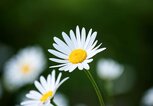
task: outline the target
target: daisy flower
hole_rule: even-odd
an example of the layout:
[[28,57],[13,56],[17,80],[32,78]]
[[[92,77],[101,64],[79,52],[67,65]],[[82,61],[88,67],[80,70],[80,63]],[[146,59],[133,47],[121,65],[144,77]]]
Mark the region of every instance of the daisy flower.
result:
[[102,79],[108,80],[112,80],[116,79],[121,76],[124,70],[124,67],[122,65],[111,59],[102,59],[98,61],[97,68],[97,72],[98,76]]
[[4,79],[6,87],[10,90],[13,90],[23,86],[26,84],[31,83],[35,80],[44,69],[46,64],[46,60],[44,54],[43,55],[43,50],[39,47],[28,47],[26,48],[21,50],[5,64],[4,69]]
[[27,100],[21,103],[21,105],[26,106],[47,106],[45,105],[50,104],[50,101],[54,96],[56,92],[60,85],[66,81],[69,77],[65,78],[64,79],[60,81],[62,74],[63,73],[59,73],[58,78],[57,76],[57,80],[56,81],[55,70],[53,70],[52,73],[47,76],[47,79],[45,79],[42,75],[40,78],[40,82],[36,81],[34,82],[36,83],[34,83],[36,87],[38,90],[39,91],[33,90],[32,90],[25,96],[30,100]]
[[71,72],[74,70],[78,67],[79,70],[83,70],[84,69],[88,70],[90,68],[88,64],[93,61],[92,57],[98,53],[106,49],[104,48],[100,48],[100,47],[102,43],[97,46],[98,40],[96,40],[97,32],[93,32],[92,34],[92,29],[90,29],[88,33],[86,32],[85,28],[82,28],[80,32],[80,30],[78,26],[76,28],[76,33],[74,33],[71,29],[69,35],[69,36],[64,32],[62,32],[62,34],[64,41],[60,40],[59,38],[55,37],[54,38],[55,43],[53,43],[53,47],[57,50],[49,49],[48,51],[55,56],[57,57],[55,58],[50,58],[51,61],[58,63],[57,65],[49,67],[52,68],[59,67],[59,70],[64,71],[62,70]]

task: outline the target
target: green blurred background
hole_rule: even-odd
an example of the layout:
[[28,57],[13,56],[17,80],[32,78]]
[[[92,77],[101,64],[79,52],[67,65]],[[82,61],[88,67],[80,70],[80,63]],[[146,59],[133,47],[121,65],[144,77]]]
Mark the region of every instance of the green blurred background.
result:
[[[153,50],[152,46],[153,42],[153,0],[55,0],[1,0],[0,3],[0,78],[2,83],[3,69],[3,65],[11,56],[24,47],[35,45],[40,45],[44,50],[47,58],[53,56],[47,52],[47,48],[52,48],[53,38],[55,36],[61,37],[61,32],[64,31],[68,34],[70,29],[75,30],[76,25],[79,25],[80,27],[84,27],[88,30],[92,27],[94,31],[98,31],[98,35],[97,37],[98,41],[103,43],[103,47],[107,47],[108,49],[94,57],[94,62],[90,63],[91,68],[91,72],[100,86],[106,102],[107,102],[107,95],[104,88],[101,80],[97,77],[96,70],[96,64],[99,58],[112,58],[124,65],[126,65],[131,68],[134,75],[131,75],[134,80],[131,89],[126,92],[115,95],[113,101],[114,106],[139,106],[141,102],[141,99],[145,91],[149,88],[153,86],[153,67],[152,63],[153,55]],[[88,106],[99,106],[97,98],[91,85],[83,71],[75,71],[72,73],[63,73],[72,78],[64,84],[59,90],[68,96],[70,102],[70,106],[73,106],[77,103],[84,103]],[[18,103],[19,94],[34,87],[33,85],[29,85],[24,87],[13,93],[10,93],[3,88],[3,94],[0,98],[0,106],[12,106]],[[49,65],[54,64],[50,61],[48,61],[48,66],[44,72],[43,74],[48,74],[52,69],[48,69]],[[119,88],[122,89],[122,85],[118,85]],[[130,76],[126,81],[130,80]]]

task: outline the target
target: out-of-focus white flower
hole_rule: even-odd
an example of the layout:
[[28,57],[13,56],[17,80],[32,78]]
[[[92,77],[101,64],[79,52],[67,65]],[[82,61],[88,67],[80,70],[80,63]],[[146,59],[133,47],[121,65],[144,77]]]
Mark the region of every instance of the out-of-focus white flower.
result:
[[50,101],[54,96],[57,90],[60,86],[62,84],[70,77],[64,78],[64,79],[60,81],[61,77],[62,77],[62,73],[59,73],[58,78],[57,76],[57,80],[56,81],[55,70],[53,70],[51,75],[50,73],[47,78],[46,80],[42,75],[40,78],[40,82],[36,81],[34,82],[36,83],[34,83],[36,87],[38,90],[39,91],[33,90],[32,90],[25,96],[30,100],[27,100],[21,103],[21,105],[26,106],[43,106],[50,105]]
[[74,33],[71,29],[69,36],[64,32],[62,32],[62,34],[64,41],[60,40],[59,38],[55,37],[54,38],[55,43],[53,43],[53,45],[56,50],[51,49],[47,50],[52,54],[56,56],[56,58],[50,58],[51,61],[58,63],[57,65],[49,67],[52,68],[59,67],[59,70],[63,71],[67,71],[71,72],[77,68],[80,70],[86,69],[87,70],[90,68],[88,64],[93,61],[93,56],[94,56],[98,53],[106,49],[107,48],[100,48],[100,47],[102,43],[97,46],[98,40],[96,40],[97,32],[93,32],[92,34],[92,30],[91,28],[87,35],[86,33],[87,33],[85,29],[86,28],[82,28],[81,32],[78,26],[76,28],[76,33]]
[[123,73],[124,69],[124,67],[122,65],[111,59],[103,59],[99,60],[99,61],[97,65],[97,73],[100,78],[107,80],[113,80],[117,78]]
[[147,91],[145,93],[142,99],[142,103],[147,106],[153,106],[153,88],[152,88]]
[[68,104],[68,100],[64,94],[58,93],[54,96],[54,101],[57,105],[58,106],[70,106]]
[[26,84],[31,83],[38,77],[40,73],[44,70],[46,62],[45,55],[44,57],[43,50],[39,47],[28,47],[19,51],[17,55],[12,58],[5,64],[4,71],[4,80],[7,88],[11,90],[13,89],[17,89],[17,88],[21,87]]

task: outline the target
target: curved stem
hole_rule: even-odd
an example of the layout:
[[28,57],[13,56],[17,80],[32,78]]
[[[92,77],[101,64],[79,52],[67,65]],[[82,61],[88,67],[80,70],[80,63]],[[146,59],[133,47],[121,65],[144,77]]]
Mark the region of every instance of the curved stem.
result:
[[87,76],[92,84],[98,97],[100,104],[100,106],[105,106],[102,96],[97,84],[94,79],[91,73],[89,72],[91,71],[86,70],[85,72]]

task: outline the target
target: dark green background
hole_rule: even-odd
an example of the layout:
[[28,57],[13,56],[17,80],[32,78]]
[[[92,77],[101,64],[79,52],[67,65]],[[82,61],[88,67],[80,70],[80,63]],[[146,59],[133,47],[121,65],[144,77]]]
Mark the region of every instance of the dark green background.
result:
[[[3,65],[5,61],[23,47],[35,45],[40,45],[44,50],[47,58],[53,56],[47,52],[47,48],[52,48],[53,38],[55,36],[61,37],[61,32],[64,31],[68,33],[70,29],[75,29],[76,25],[79,25],[80,27],[84,27],[88,30],[91,28],[96,31],[98,31],[98,36],[97,38],[99,42],[102,42],[104,47],[107,47],[107,50],[95,56],[94,61],[90,64],[91,68],[91,72],[94,76],[96,80],[99,80],[96,74],[96,65],[98,58],[106,57],[112,58],[118,61],[123,64],[129,64],[134,70],[135,75],[136,73],[135,83],[132,89],[125,93],[115,96],[114,105],[117,106],[139,106],[141,98],[143,95],[144,91],[153,86],[153,67],[152,63],[153,55],[153,51],[152,47],[153,41],[152,37],[153,35],[153,0],[0,0],[0,44],[9,46],[10,50],[7,53],[6,58],[2,55],[2,51],[0,52],[1,56],[0,75],[2,81],[3,71]],[[91,85],[87,79],[83,71],[75,71],[72,73],[65,73],[65,76],[69,76],[72,78],[64,84],[59,90],[65,93],[68,97],[70,101],[70,106],[80,102],[85,103],[89,106],[99,106],[98,101],[96,95],[95,95]],[[14,93],[10,93],[4,90],[3,95],[0,100],[0,106],[12,106],[17,103],[17,98],[20,93],[26,89],[27,91],[34,86],[29,85],[19,90]],[[54,64],[48,60],[48,66],[43,74],[48,74],[52,69],[48,69],[49,65]],[[102,87],[101,89],[104,95],[106,102],[106,94]]]

